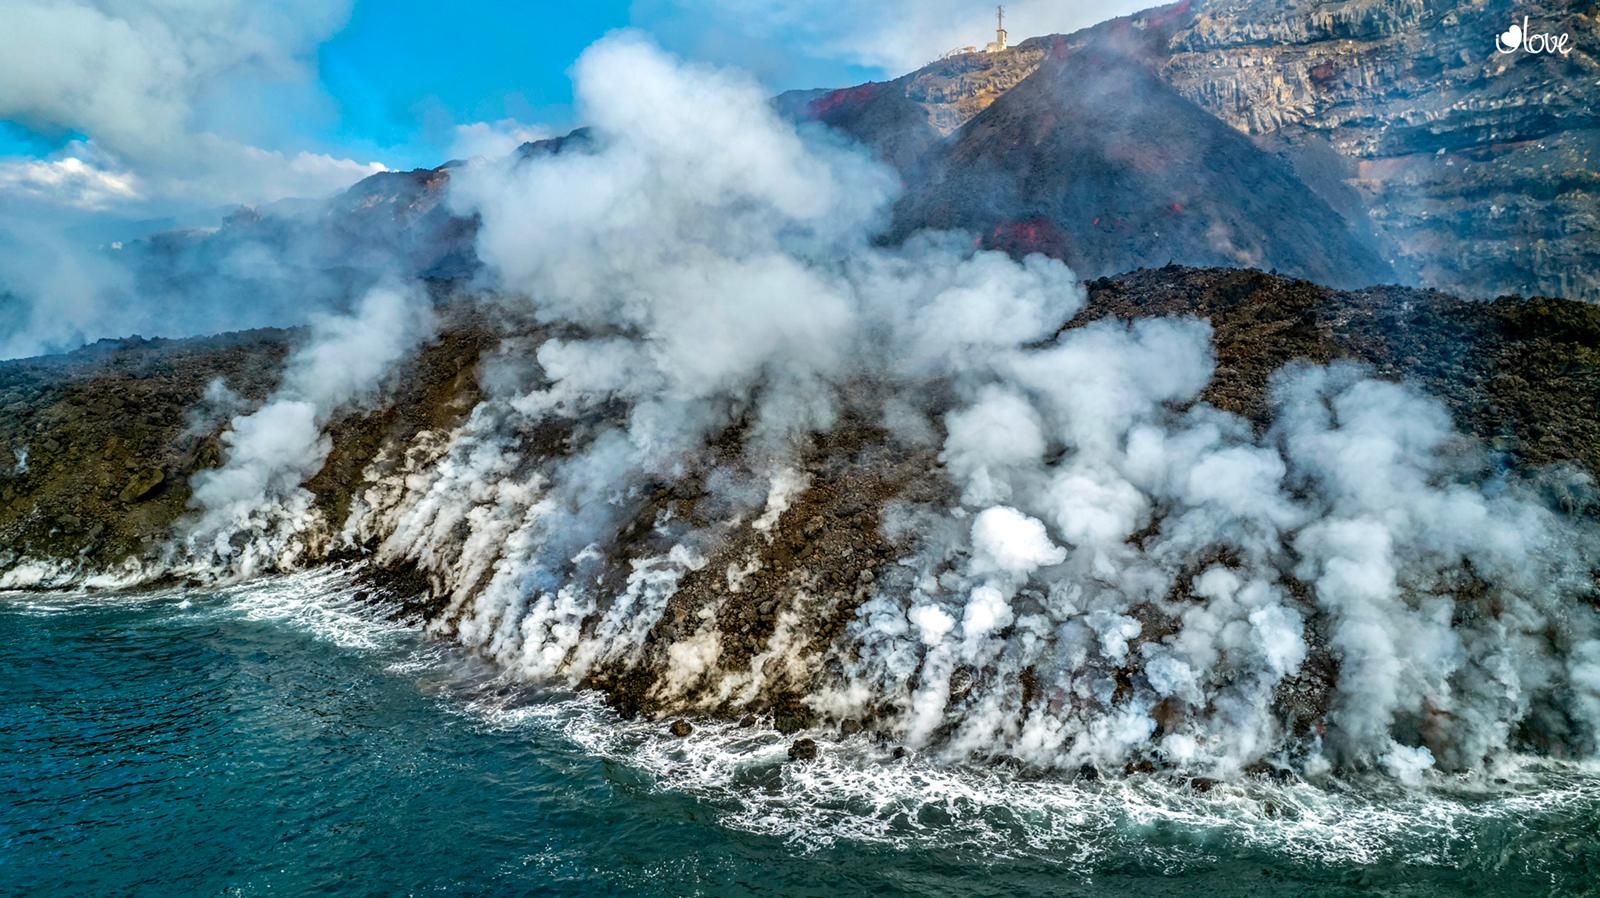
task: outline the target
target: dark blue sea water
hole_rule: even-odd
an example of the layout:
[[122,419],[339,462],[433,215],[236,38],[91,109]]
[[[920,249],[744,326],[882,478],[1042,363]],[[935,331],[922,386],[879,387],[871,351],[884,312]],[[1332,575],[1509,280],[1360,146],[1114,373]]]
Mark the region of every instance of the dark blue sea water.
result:
[[825,744],[822,762],[790,767],[777,734],[703,725],[686,741],[664,735],[659,724],[622,724],[585,697],[543,695],[503,682],[494,672],[355,601],[336,577],[318,574],[211,593],[0,597],[0,895],[950,895],[1479,895],[1600,894],[1600,773],[1572,766],[1521,764],[1500,772],[1506,782],[1442,782],[1420,793],[1374,783],[1333,789],[1255,784],[1198,795],[1157,781],[1077,786],[992,770],[954,770],[889,757],[866,740]]

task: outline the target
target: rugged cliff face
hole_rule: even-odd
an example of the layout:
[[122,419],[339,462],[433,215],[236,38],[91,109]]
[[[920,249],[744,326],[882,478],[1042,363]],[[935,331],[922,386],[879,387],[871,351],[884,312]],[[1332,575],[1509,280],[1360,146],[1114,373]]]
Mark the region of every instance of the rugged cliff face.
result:
[[924,157],[896,213],[903,234],[920,227],[959,228],[980,234],[988,244],[1020,255],[1037,251],[1061,258],[1087,277],[1111,274],[1157,262],[1273,268],[1330,285],[1352,287],[1392,281],[1395,276],[1367,238],[1298,178],[1291,165],[1258,147],[1166,86],[1131,47],[1085,47],[1060,51]]
[[[1288,3],[1217,0],[1196,4],[1186,25],[1173,36],[1160,73],[1176,89],[1228,123],[1286,154],[1313,185],[1352,187],[1403,274],[1424,284],[1477,296],[1511,292],[1600,300],[1600,118],[1594,101],[1600,94],[1600,20],[1592,4],[1580,2],[1431,2],[1427,0],[1352,0],[1334,3]],[[1571,35],[1571,54],[1498,54],[1494,39],[1526,16],[1530,31]]]
[[[1279,3],[1266,0],[1214,0],[1170,5],[1066,35],[1031,39],[1009,54],[953,57],[888,83],[789,97],[788,104],[873,146],[904,171],[911,198],[902,222],[908,228],[952,218],[992,225],[994,193],[945,188],[946,169],[972,164],[973,144],[988,140],[992,155],[1042,143],[1107,145],[1124,156],[1167,151],[1204,158],[1207,129],[1168,107],[1129,65],[1147,69],[1185,98],[1288,164],[1308,197],[1296,205],[1253,214],[1266,229],[1307,225],[1329,235],[1333,256],[1375,251],[1393,268],[1381,272],[1357,259],[1345,269],[1346,283],[1398,279],[1476,297],[1513,293],[1600,300],[1600,123],[1593,98],[1600,92],[1600,20],[1590,4],[1379,0]],[[1152,259],[1075,259],[1072,246],[1091,236],[1055,207],[1080,184],[1068,166],[1024,171],[1029,183],[1005,181],[1006,171],[977,170],[988,186],[1028,196],[1011,200],[1009,218],[1055,237],[1034,243],[1095,274],[1123,270]],[[1119,147],[1102,133],[1106,117],[1070,114],[1106,90],[1108,79],[1121,89],[1110,114],[1125,126],[1155,103],[1171,121],[1170,131],[1145,129]],[[1525,16],[1531,31],[1571,35],[1570,54],[1498,54],[1494,38]],[[1007,115],[1009,129],[986,137],[968,131],[968,122],[1015,91],[1034,96]],[[1327,276],[1260,242],[1238,251],[1264,265],[1327,281]],[[1167,239],[1170,258],[1209,264],[1206,244]],[[1132,217],[1136,229],[1160,229],[1157,220]],[[1252,159],[1246,166],[1268,171],[1272,162]],[[1171,192],[1166,186],[1145,184],[1147,193]],[[1330,217],[1316,209],[1324,202],[1340,215]]]

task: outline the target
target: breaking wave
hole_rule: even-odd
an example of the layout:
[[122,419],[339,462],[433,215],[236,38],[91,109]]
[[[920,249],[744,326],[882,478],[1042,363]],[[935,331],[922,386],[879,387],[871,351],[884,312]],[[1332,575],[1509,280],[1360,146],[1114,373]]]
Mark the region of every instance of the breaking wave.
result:
[[688,794],[719,810],[720,824],[785,840],[803,850],[819,850],[844,841],[902,849],[943,848],[972,857],[1045,859],[1086,875],[1113,860],[1126,859],[1179,869],[1211,861],[1219,850],[1259,850],[1300,863],[1336,866],[1380,864],[1471,864],[1480,833],[1542,816],[1579,819],[1600,809],[1600,769],[1593,765],[1519,756],[1505,758],[1492,773],[1434,780],[1424,789],[1405,788],[1384,777],[1369,776],[1317,785],[1257,778],[1196,786],[1180,778],[1145,776],[1083,783],[999,765],[957,765],[897,753],[867,734],[841,739],[813,732],[822,750],[815,761],[789,763],[790,738],[773,731],[727,723],[700,724],[685,738],[672,737],[660,724],[621,721],[596,697],[510,699],[503,695],[469,700],[463,709],[496,727],[531,728],[560,734],[584,750],[647,773],[655,787]]

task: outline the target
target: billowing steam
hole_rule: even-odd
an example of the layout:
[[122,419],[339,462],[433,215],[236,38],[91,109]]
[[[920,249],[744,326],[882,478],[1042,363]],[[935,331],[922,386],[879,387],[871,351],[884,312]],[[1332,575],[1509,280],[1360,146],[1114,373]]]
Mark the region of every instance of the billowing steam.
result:
[[[1380,766],[1407,780],[1433,764],[1468,768],[1521,739],[1555,751],[1592,751],[1597,723],[1595,616],[1574,598],[1586,592],[1589,539],[1509,483],[1489,482],[1437,403],[1348,367],[1294,369],[1278,376],[1269,433],[1196,401],[1213,373],[1207,326],[1188,319],[1095,324],[1052,338],[1084,301],[1070,271],[1039,256],[1017,263],[949,236],[925,235],[895,249],[872,242],[894,188],[885,171],[817,133],[797,132],[770,112],[758,88],[726,73],[681,67],[633,37],[601,43],[578,64],[579,91],[601,148],[474,172],[461,179],[456,202],[483,218],[480,254],[535,320],[560,334],[533,349],[538,366],[519,389],[511,367],[454,441],[423,453],[404,489],[373,488],[350,533],[384,537],[385,556],[420,560],[454,595],[445,627],[528,676],[578,684],[617,668],[651,677],[651,698],[663,708],[763,709],[772,688],[804,685],[803,703],[821,719],[866,720],[914,747],[963,756],[1000,754],[1047,766],[1120,765],[1140,758],[1228,775],[1270,757],[1311,771],[1333,764]],[[905,447],[938,441],[949,500],[899,502],[886,522],[902,555],[872,586],[845,633],[820,645],[807,634],[807,606],[833,601],[804,590],[766,599],[780,608],[763,651],[725,661],[724,596],[660,629],[678,585],[744,525],[767,535],[804,486],[807,437],[862,413]],[[733,524],[652,520],[671,550],[631,559],[620,583],[605,574],[641,490],[700,477]],[[550,421],[568,422],[576,449],[549,463],[523,447]],[[763,563],[759,554],[727,566],[730,595]],[[711,447],[737,431],[741,457],[733,463]]]
[[[376,465],[343,533],[390,562],[417,562],[452,603],[435,625],[532,680],[623,689],[645,711],[759,712],[867,726],[914,749],[952,758],[1007,757],[1053,769],[1153,764],[1228,777],[1266,761],[1314,774],[1334,766],[1379,769],[1411,782],[1430,767],[1471,768],[1509,747],[1590,754],[1600,731],[1600,652],[1589,572],[1594,535],[1544,507],[1519,480],[1493,475],[1436,402],[1347,365],[1290,368],[1276,376],[1267,431],[1199,401],[1214,369],[1208,324],[1191,318],[1101,322],[1063,332],[1086,296],[1062,263],[976,251],[964,235],[924,234],[893,248],[875,240],[897,188],[890,171],[822,132],[795,128],[774,114],[758,86],[732,73],[682,65],[633,35],[596,44],[575,68],[594,149],[469,168],[454,181],[454,203],[483,221],[478,246],[509,316],[528,325],[482,373],[488,396],[455,434],[431,433]],[[319,428],[427,331],[413,307],[387,293],[343,326],[325,322],[266,408],[234,422],[228,466],[198,484],[203,532],[232,533],[261,519],[263,505],[304,509],[302,483],[329,451]],[[761,579],[789,562],[791,521],[830,477],[870,480],[905,458],[924,462],[910,482],[843,501],[873,504],[884,554],[845,547],[824,562],[850,574],[846,586],[812,568]],[[853,434],[847,453],[818,453],[819,440]],[[373,362],[355,374],[345,370],[346,352]]]
[[[218,564],[245,577],[267,566],[290,564],[304,548],[294,536],[311,528],[312,496],[301,484],[323,466],[333,446],[323,430],[335,412],[353,403],[370,398],[394,365],[433,333],[433,309],[427,296],[416,288],[379,287],[368,292],[349,315],[319,314],[312,318],[308,341],[290,356],[280,385],[266,404],[252,413],[235,417],[221,437],[228,450],[224,466],[196,476],[192,501],[203,512],[190,531],[188,549],[206,566]],[[214,384],[210,396],[225,388]]]

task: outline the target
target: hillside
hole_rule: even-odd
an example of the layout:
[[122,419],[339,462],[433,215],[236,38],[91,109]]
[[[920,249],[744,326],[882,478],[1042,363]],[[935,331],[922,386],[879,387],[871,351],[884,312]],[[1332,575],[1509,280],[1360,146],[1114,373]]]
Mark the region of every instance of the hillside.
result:
[[[1411,381],[1443,399],[1466,431],[1507,453],[1508,463],[1541,466],[1567,461],[1600,478],[1600,312],[1572,302],[1507,298],[1491,303],[1465,302],[1441,293],[1394,288],[1341,292],[1262,272],[1168,267],[1091,281],[1088,306],[1066,329],[1100,319],[1199,314],[1212,321],[1219,373],[1203,398],[1264,425],[1270,376],[1290,361],[1359,360],[1385,377]],[[187,508],[194,473],[221,463],[220,435],[232,415],[257,405],[272,389],[296,331],[269,330],[194,340],[107,342],[64,356],[0,363],[0,443],[11,450],[0,488],[0,572],[24,559],[47,559],[104,570],[130,556],[154,558]],[[499,331],[469,305],[450,304],[445,333],[405,368],[376,410],[350,412],[331,426],[337,452],[311,484],[321,504],[342,514],[379,452],[400,453],[424,429],[453,426],[478,400],[477,374],[495,345],[514,334]],[[207,400],[207,386],[221,379],[237,394],[230,405]]]
[[[1306,276],[1318,276],[1296,253],[1236,233],[1230,214],[1250,219],[1269,235],[1278,228],[1320,229],[1338,246],[1356,244],[1392,265],[1392,274],[1362,265],[1339,283],[1389,279],[1484,298],[1509,293],[1600,300],[1600,124],[1592,100],[1599,75],[1600,18],[1577,2],[1455,4],[1428,0],[1351,0],[1281,3],[1258,0],[1188,0],[1072,33],[1033,38],[1002,54],[970,54],[936,62],[894,81],[790,96],[785,107],[827,123],[875,148],[905,174],[909,196],[903,230],[940,220],[964,220],[1021,232],[1024,245],[1054,246],[1069,259],[1088,251],[1075,185],[1092,180],[1075,178],[1063,159],[1112,160],[1169,156],[1203,168],[1220,145],[1209,129],[1150,83],[1158,81],[1254,144],[1255,153],[1228,144],[1218,166],[1243,166],[1278,184],[1278,196],[1303,200],[1275,208],[1211,208],[1217,239],[1201,242],[1152,212],[1125,218],[1127,230],[1167,230],[1161,250],[1129,263],[1145,246],[1084,256],[1085,267],[1098,274],[1171,259],[1212,264],[1221,256]],[[1572,35],[1569,55],[1498,54],[1492,40],[1515,16],[1526,16],[1539,30]],[[1055,167],[1026,170],[1026,184],[986,167],[992,160],[1022,157],[1043,141],[1033,155]],[[1154,201],[1185,183],[1175,170],[1168,184],[1136,179],[1131,196]],[[1207,172],[1213,189],[1244,187],[1226,172]],[[1006,198],[1003,202],[974,189],[979,178]],[[1110,122],[1117,137],[1094,133]],[[1158,109],[1176,122],[1146,116]]]
[[[786,93],[774,102],[788,116],[837,129],[895,167],[904,183],[893,235],[900,238],[922,227],[964,227],[988,246],[1058,255],[1089,278],[1165,263],[1258,267],[1341,287],[1397,282],[1481,298],[1510,294],[1600,299],[1600,182],[1596,178],[1600,125],[1589,97],[1599,76],[1600,25],[1577,4],[1541,3],[1523,10],[1548,28],[1571,31],[1577,49],[1565,57],[1498,55],[1491,39],[1511,8],[1501,1],[1469,7],[1413,0],[1368,0],[1290,4],[1212,0],[1163,7],[1073,33],[1030,38],[1001,53],[959,53],[887,82]],[[317,210],[244,210],[213,232],[183,232],[130,243],[123,255],[144,293],[199,331],[293,320],[293,305],[347,294],[389,273],[456,279],[474,272],[474,220],[453,216],[444,201],[454,163],[439,168],[374,175]],[[588,130],[526,146],[522,156],[594,150]],[[232,301],[216,309],[218,274]]]
[[900,234],[923,228],[960,228],[982,234],[987,244],[1020,254],[1038,250],[1063,259],[1084,277],[1099,277],[1170,260],[1183,264],[1271,268],[1335,286],[1356,287],[1393,280],[1393,273],[1362,236],[1297,177],[1289,165],[1267,153],[1166,86],[1138,59],[1118,50],[1087,49],[1053,56],[1022,82],[996,100],[921,160],[897,215]]

